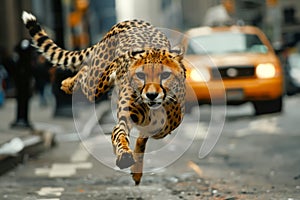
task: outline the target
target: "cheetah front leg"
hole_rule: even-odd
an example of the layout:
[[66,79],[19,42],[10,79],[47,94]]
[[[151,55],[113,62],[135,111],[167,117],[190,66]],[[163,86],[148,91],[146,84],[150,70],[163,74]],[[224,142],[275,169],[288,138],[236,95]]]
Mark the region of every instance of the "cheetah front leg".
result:
[[134,158],[136,161],[136,162],[131,168],[132,177],[135,182],[136,185],[139,185],[141,178],[143,174],[143,166],[144,154],[146,146],[147,140],[148,142],[148,137],[141,137],[141,136],[137,138],[134,151]]
[[115,127],[112,133],[112,142],[114,149],[115,154],[117,155],[116,164],[120,169],[128,168],[129,167],[135,163],[135,162],[132,151],[129,146],[129,131],[124,121],[120,121]]
[[119,120],[118,123],[113,130],[111,138],[115,154],[117,155],[116,165],[121,169],[123,169],[129,167],[135,163],[134,156],[133,158],[133,153],[129,146],[129,136],[132,125],[130,117],[129,107],[132,101],[133,101],[131,96],[132,92],[132,88],[128,87],[127,87],[126,83],[124,84],[123,82],[123,88],[122,90],[122,86],[119,91],[118,110],[118,114],[117,115]]

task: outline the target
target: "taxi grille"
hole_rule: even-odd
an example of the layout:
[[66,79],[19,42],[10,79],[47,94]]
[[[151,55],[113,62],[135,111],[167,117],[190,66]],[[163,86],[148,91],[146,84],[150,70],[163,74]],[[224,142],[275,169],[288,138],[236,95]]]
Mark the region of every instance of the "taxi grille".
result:
[[220,67],[216,67],[212,68],[212,75],[213,79],[221,79],[219,78],[226,79],[230,79],[245,78],[254,77],[255,75],[255,67],[253,66],[218,66]]

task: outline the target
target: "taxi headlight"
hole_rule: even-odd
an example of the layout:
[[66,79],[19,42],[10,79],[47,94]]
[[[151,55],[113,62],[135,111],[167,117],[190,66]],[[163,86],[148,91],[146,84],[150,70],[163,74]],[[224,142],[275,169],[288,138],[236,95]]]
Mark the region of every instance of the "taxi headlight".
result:
[[276,69],[274,65],[271,63],[265,63],[257,65],[256,70],[256,74],[258,78],[270,78],[275,77],[276,73]]
[[208,70],[206,69],[200,69],[202,70],[196,69],[192,69],[190,73],[190,77],[192,81],[197,82],[206,82],[210,80],[210,75]]

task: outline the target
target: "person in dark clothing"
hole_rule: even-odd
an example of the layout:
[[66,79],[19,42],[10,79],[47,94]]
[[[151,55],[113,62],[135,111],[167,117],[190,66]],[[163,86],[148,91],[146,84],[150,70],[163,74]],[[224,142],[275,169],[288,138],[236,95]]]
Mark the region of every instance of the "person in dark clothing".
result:
[[30,122],[28,117],[29,113],[28,114],[29,108],[29,100],[32,94],[32,67],[33,61],[32,57],[33,49],[31,46],[30,41],[25,39],[20,42],[15,48],[15,52],[17,53],[17,57],[14,73],[14,77],[16,89],[17,110],[15,123],[14,121],[11,126],[13,128],[28,128],[32,129],[33,128]]

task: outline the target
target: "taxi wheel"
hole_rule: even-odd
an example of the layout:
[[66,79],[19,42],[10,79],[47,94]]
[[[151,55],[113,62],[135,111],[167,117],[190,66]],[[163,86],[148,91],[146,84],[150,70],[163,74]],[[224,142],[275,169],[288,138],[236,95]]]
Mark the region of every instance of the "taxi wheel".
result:
[[281,112],[282,110],[282,97],[280,97],[278,98],[273,100],[261,101],[257,101],[253,102],[254,107],[256,116],[257,115],[261,115],[263,114],[274,113]]

